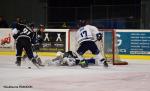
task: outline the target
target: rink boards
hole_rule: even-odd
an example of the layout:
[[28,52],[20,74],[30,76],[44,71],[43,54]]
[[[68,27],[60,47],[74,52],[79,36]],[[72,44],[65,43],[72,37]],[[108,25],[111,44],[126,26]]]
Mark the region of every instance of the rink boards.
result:
[[[150,61],[150,56],[146,55],[119,55],[121,59],[133,59],[142,60],[146,60]],[[41,56],[54,57],[56,56],[56,53],[54,52],[38,52],[38,55]],[[0,52],[0,55],[14,55],[15,56],[16,55],[15,52]],[[94,55],[90,54],[85,54],[84,57],[89,58],[94,57]]]
[[[117,34],[117,38],[122,41],[120,45],[119,44],[119,49],[121,49],[121,51],[119,53],[120,58],[123,59],[136,59],[149,60],[150,58],[150,30],[122,30],[116,29],[118,30],[115,30]],[[70,37],[69,33],[69,29],[46,29],[44,37],[46,37],[48,38],[44,38],[45,40],[42,51],[37,53],[41,56],[48,56],[53,57],[55,56],[57,51],[68,51],[71,43],[69,43],[69,37]],[[8,29],[0,29],[0,43],[1,41],[0,50],[0,55],[15,55],[15,48],[14,41],[11,34],[11,29],[7,28]],[[88,58],[93,57],[93,55],[89,54],[83,55]],[[51,35],[55,35],[56,36],[53,36]],[[53,40],[48,40],[50,39],[52,39]],[[52,42],[51,43],[51,44],[48,43]],[[49,49],[48,51],[46,50]],[[52,33],[54,34],[51,34]],[[47,33],[47,36],[46,35]],[[55,40],[56,39],[58,40]],[[49,48],[50,47],[52,48]]]

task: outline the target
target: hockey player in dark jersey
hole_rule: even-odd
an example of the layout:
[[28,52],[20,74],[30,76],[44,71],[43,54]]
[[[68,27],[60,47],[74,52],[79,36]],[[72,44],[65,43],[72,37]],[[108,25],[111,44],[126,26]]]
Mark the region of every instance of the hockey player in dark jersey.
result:
[[[36,30],[38,31],[34,31],[34,24],[30,23],[32,24],[29,24],[29,25],[34,32],[34,35],[32,39],[32,49],[34,53],[34,57],[35,57],[37,62],[39,66],[44,66],[42,63],[42,61],[40,57],[38,56],[37,51],[39,51],[40,47],[41,43],[42,45],[43,40],[42,33],[43,33],[45,29],[44,25],[40,25],[38,29]],[[22,58],[23,58],[24,61],[27,57],[27,53],[25,51],[25,53]]]
[[36,32],[35,30],[34,43],[32,44],[37,44],[38,46],[37,45],[36,50],[39,50],[39,46],[43,43],[43,36],[42,36],[45,29],[44,25],[39,25],[39,26],[37,30]]
[[40,23],[38,30],[37,31],[37,35],[36,33],[38,41],[40,44],[43,42],[43,38],[42,35],[45,30],[45,26],[41,24]]
[[24,24],[22,23],[24,22],[17,22],[17,23],[13,25],[12,33],[14,38],[16,42],[16,62],[17,66],[21,66],[21,57],[23,49],[26,51],[28,57],[33,63],[34,64],[36,65],[37,63],[36,59],[34,57],[32,49],[32,45],[31,42],[34,36],[34,34],[31,28]]

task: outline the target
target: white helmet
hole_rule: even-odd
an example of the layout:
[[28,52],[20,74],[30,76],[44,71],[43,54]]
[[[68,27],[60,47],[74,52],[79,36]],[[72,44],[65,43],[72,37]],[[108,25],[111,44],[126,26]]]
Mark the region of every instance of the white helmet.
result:
[[56,54],[56,56],[63,56],[63,53],[60,51],[59,50]]

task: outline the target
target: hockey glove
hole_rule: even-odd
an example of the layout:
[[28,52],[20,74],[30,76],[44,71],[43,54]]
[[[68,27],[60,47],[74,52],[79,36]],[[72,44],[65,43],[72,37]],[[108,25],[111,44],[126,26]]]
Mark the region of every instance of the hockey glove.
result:
[[103,37],[101,33],[100,33],[96,34],[96,36],[98,41],[102,40],[102,36]]

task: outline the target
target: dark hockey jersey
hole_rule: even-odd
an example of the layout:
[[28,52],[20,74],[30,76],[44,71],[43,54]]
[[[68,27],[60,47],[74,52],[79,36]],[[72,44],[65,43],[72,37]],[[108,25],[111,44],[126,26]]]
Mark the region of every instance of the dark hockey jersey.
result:
[[18,33],[13,35],[14,39],[16,39],[16,40],[21,37],[23,37],[28,38],[32,40],[32,39],[34,35],[34,34],[31,28],[30,28],[26,25],[18,23],[17,22],[14,28],[16,28],[18,32]]

